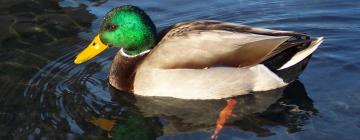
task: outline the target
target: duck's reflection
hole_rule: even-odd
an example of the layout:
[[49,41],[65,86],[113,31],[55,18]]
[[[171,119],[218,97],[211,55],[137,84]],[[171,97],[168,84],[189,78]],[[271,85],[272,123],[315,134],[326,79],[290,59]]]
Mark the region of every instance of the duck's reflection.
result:
[[[220,112],[226,105],[226,99],[222,100],[185,100],[172,98],[133,96],[113,90],[111,90],[113,100],[131,109],[126,109],[129,111],[124,111],[122,119],[118,120],[116,124],[112,129],[112,134],[113,138],[119,138],[124,139],[137,137],[142,139],[146,138],[153,139],[161,135],[167,135],[203,130],[207,131],[214,130]],[[237,103],[233,110],[233,114],[226,123],[225,127],[235,127],[243,130],[255,132],[259,136],[264,136],[271,135],[273,132],[261,126],[281,125],[287,127],[289,132],[295,132],[301,130],[301,128],[311,116],[316,115],[318,111],[314,107],[312,101],[307,95],[305,88],[301,82],[296,81],[285,88],[264,92],[241,96],[235,98]]]
[[295,81],[283,90],[282,97],[274,103],[269,106],[264,112],[260,112],[245,116],[235,121],[234,121],[233,125],[243,130],[255,132],[259,136],[268,136],[273,134],[271,130],[261,127],[264,126],[274,126],[278,125],[285,126],[290,134],[296,132],[301,131],[302,127],[306,124],[306,120],[307,120],[314,116],[318,114],[318,110],[314,107],[313,102],[308,96],[304,86],[300,81]]

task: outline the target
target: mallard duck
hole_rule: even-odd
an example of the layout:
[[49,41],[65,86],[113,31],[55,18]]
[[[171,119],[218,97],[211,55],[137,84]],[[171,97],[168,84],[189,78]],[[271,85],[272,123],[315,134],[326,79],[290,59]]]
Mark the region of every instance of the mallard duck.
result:
[[106,14],[98,33],[89,46],[78,55],[74,61],[75,64],[80,64],[94,57],[109,47],[115,47],[120,49],[113,61],[110,69],[109,84],[119,90],[145,96],[162,96],[186,99],[218,99],[247,94],[252,92],[272,90],[285,86],[295,80],[305,68],[312,54],[323,41],[323,37],[312,39],[307,34],[288,31],[283,31],[252,27],[235,23],[207,20],[188,21],[175,24],[158,33],[154,24],[148,15],[141,9],[135,6],[125,5],[113,9]]

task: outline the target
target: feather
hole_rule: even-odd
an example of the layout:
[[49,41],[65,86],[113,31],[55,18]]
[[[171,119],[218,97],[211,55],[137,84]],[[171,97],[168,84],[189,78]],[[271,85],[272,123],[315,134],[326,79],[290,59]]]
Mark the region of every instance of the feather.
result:
[[305,49],[296,53],[293,57],[280,68],[277,70],[281,70],[292,66],[298,63],[302,60],[304,59],[313,53],[317,48],[323,41],[323,37],[321,37],[311,42],[311,44]]
[[193,31],[189,31],[185,34],[180,36],[174,36],[165,40],[167,41],[161,41],[158,46],[153,49],[143,63],[141,67],[148,67],[168,69],[181,68],[194,68],[201,69],[207,67],[219,66],[246,67],[255,65],[261,62],[269,56],[272,55],[273,50],[275,50],[284,42],[291,38],[287,36],[271,36],[227,31],[223,30],[208,30],[204,31],[194,30]]

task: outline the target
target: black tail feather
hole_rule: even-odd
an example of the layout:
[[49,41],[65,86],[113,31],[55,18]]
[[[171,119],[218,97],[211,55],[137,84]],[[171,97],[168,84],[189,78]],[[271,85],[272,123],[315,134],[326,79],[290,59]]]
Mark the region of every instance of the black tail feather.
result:
[[281,70],[277,70],[287,62],[298,52],[308,47],[309,47],[310,44],[312,40],[307,37],[305,38],[292,38],[290,39],[286,42],[283,44],[299,44],[296,46],[292,46],[287,49],[282,51],[274,56],[268,59],[261,63],[263,64],[280,77],[285,81],[283,82],[290,82],[296,80],[297,78],[302,72],[305,68],[308,62],[311,57],[311,55],[304,59],[298,63],[288,68],[286,68]]

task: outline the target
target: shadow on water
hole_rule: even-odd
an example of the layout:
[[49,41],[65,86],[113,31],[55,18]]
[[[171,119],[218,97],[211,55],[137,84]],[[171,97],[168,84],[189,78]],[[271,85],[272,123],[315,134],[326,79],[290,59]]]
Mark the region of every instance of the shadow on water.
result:
[[81,4],[76,7],[60,7],[57,0],[35,0],[31,1],[27,0],[2,0],[0,3],[0,68],[0,87],[1,91],[0,104],[0,139],[9,139],[13,137],[24,138],[31,138],[30,133],[39,131],[41,127],[34,122],[41,120],[37,116],[38,111],[37,102],[33,100],[28,100],[23,94],[24,90],[27,86],[28,82],[37,72],[41,70],[43,66],[75,49],[83,39],[78,37],[78,33],[90,31],[91,22],[97,17],[91,14],[86,10],[87,5]]

